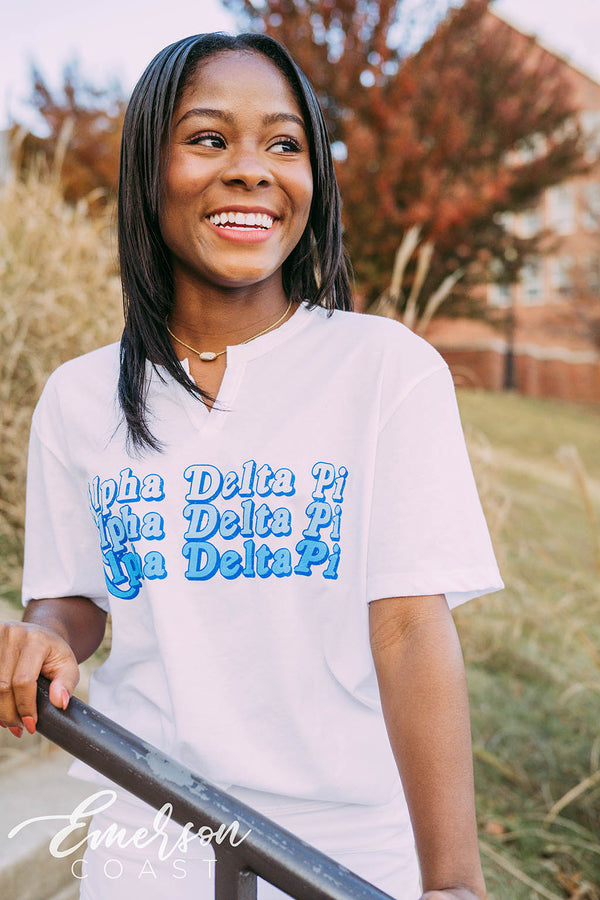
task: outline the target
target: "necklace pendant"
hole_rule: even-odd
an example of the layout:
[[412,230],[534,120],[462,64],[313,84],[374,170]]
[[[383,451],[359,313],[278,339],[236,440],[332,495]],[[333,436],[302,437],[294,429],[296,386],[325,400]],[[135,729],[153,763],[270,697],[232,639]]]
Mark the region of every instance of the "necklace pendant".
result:
[[198,354],[201,361],[212,361],[217,358],[217,354],[212,351],[205,351]]

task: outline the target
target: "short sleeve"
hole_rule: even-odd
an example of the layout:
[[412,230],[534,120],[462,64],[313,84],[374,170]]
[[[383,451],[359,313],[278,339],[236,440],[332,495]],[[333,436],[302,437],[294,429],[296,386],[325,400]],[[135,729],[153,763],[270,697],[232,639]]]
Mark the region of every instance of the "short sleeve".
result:
[[465,444],[452,378],[448,367],[444,364],[415,384],[382,423],[377,446],[368,554],[367,589],[369,601],[386,597],[445,594],[451,608],[477,596],[500,589],[504,586],[498,569]]
[[25,607],[29,600],[56,597],[82,596],[90,599],[107,612],[109,607],[104,576],[99,553],[98,535],[84,489],[67,463],[41,438],[34,419],[30,437],[27,482],[24,566],[22,593],[22,602]]

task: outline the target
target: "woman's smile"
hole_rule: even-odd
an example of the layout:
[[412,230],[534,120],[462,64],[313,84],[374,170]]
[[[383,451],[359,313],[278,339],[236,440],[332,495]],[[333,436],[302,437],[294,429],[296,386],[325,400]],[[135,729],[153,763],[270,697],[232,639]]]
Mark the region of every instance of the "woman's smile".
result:
[[208,220],[213,227],[217,229],[221,237],[227,240],[244,243],[256,243],[269,239],[273,234],[273,230],[278,220],[275,213],[256,208],[247,210],[236,208],[220,211],[209,215]]
[[185,90],[174,112],[160,221],[162,235],[170,253],[177,295],[179,281],[226,289],[269,283],[278,294],[282,292],[282,265],[298,243],[308,223],[313,190],[309,147],[300,105],[286,79],[275,65],[259,54],[224,51],[203,62]]

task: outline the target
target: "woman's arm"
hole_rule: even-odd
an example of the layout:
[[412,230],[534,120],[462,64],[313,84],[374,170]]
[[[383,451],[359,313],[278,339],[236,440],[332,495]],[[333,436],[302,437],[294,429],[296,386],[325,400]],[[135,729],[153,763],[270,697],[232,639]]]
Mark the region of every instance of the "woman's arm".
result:
[[106,613],[89,599],[81,597],[64,597],[39,600],[31,600],[26,608],[22,622],[0,623],[0,721],[11,728],[16,736],[21,736],[23,724],[31,734],[37,721],[36,684],[40,673],[51,680],[49,695],[51,702],[59,708],[65,708],[79,680],[78,663],[89,657],[101,643],[105,631]]
[[422,875],[424,898],[472,900],[473,896],[482,900],[486,895],[477,842],[469,712],[464,666],[456,629],[444,595],[380,599],[370,603],[370,639],[386,725],[410,811]]

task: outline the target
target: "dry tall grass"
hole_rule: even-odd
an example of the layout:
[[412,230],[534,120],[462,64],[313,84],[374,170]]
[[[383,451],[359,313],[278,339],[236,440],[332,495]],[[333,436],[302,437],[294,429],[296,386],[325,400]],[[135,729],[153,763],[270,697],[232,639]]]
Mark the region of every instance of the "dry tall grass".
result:
[[111,213],[93,220],[88,217],[86,202],[72,208],[62,200],[55,173],[38,171],[30,173],[26,181],[10,180],[0,187],[0,429],[2,444],[0,459],[0,589],[3,594],[14,594],[19,586],[24,506],[24,492],[28,435],[32,411],[48,376],[61,362],[119,338],[122,326],[122,307]]
[[507,587],[505,591],[473,601],[457,613],[470,684],[476,780],[482,851],[490,900],[564,900],[600,900],[600,741],[597,698],[600,691],[600,593],[598,583],[600,556],[600,468],[597,450],[600,433],[600,410],[503,394],[496,395],[462,390],[459,397],[469,448],[494,545]]

